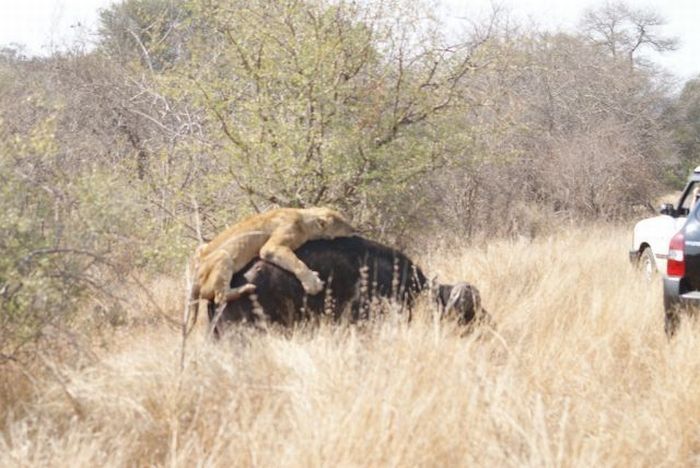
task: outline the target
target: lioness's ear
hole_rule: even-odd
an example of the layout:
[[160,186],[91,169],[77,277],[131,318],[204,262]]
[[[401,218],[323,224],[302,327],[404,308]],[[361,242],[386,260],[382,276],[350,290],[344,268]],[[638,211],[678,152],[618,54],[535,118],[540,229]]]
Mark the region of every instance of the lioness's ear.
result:
[[319,232],[323,232],[329,224],[329,220],[324,216],[318,216],[315,220],[316,226],[319,230]]

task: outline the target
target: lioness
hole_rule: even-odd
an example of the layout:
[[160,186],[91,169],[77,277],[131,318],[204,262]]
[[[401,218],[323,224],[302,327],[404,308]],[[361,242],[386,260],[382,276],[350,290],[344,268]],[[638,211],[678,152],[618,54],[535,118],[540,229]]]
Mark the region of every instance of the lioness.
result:
[[192,300],[205,299],[221,305],[239,296],[243,292],[249,292],[254,286],[248,285],[232,290],[229,285],[233,274],[239,271],[254,258],[259,257],[293,273],[301,283],[306,293],[314,295],[320,292],[324,285],[317,273],[311,270],[292,252],[310,239],[329,239],[350,235],[356,232],[340,213],[326,207],[303,208],[280,208],[251,216],[231,226],[196,251],[194,262],[194,281],[192,293]]

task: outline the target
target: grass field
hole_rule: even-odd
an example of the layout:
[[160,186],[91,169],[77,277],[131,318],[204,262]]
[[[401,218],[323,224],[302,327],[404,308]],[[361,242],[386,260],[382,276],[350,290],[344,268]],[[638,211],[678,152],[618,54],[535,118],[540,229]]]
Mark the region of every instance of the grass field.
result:
[[[6,368],[1,403],[0,466],[514,466],[671,466],[700,464],[700,328],[685,325],[670,344],[663,333],[660,281],[649,285],[628,265],[629,229],[593,227],[534,240],[498,241],[474,248],[435,247],[415,260],[445,281],[464,279],[479,285],[485,305],[498,324],[497,331],[462,336],[455,323],[433,320],[431,308],[423,303],[410,326],[391,317],[360,329],[326,324],[314,329],[301,327],[289,333],[252,334],[246,331],[217,344],[196,336],[187,343],[184,371],[179,369],[181,345],[177,331],[162,324],[125,327],[83,346],[83,351],[43,357],[42,373]],[[182,308],[177,279],[157,281],[154,291],[162,308],[177,317]]]

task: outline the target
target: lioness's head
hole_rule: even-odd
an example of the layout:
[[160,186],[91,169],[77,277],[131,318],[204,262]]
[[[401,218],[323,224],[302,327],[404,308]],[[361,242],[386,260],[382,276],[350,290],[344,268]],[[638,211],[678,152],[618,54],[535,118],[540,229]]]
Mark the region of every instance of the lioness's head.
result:
[[309,220],[312,228],[319,238],[331,238],[349,236],[356,233],[356,229],[345,219],[343,215],[336,211],[325,207],[306,208],[306,210],[309,216]]

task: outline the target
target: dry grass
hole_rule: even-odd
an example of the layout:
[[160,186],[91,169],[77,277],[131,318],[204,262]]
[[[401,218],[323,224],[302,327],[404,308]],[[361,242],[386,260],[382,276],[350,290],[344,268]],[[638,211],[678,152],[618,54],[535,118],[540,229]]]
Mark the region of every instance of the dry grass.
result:
[[[663,466],[700,464],[700,329],[685,326],[671,344],[663,336],[660,285],[646,286],[626,262],[629,233],[621,228],[597,227],[534,241],[493,242],[488,247],[448,251],[437,248],[419,260],[430,270],[442,273],[443,279],[467,279],[479,285],[487,308],[499,324],[498,333],[462,337],[454,324],[434,321],[426,305],[411,326],[387,319],[362,330],[324,325],[315,330],[297,329],[289,336],[275,332],[264,335],[242,332],[221,343],[212,343],[196,338],[189,343],[185,371],[179,371],[179,337],[173,329],[140,327],[112,338],[112,350],[87,363],[46,360],[49,371],[33,383],[15,372],[16,400],[8,401],[0,437],[0,466],[196,466],[465,466]],[[163,308],[178,314],[180,297],[156,293]],[[165,281],[161,287],[177,290]]]

